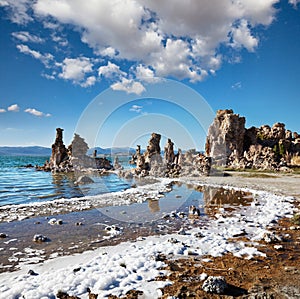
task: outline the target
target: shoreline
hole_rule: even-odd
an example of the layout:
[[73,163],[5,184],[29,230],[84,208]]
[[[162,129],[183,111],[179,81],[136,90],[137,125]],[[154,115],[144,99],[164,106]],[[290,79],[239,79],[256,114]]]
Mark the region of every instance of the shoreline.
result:
[[[195,261],[195,256],[201,259],[206,256],[216,256],[209,259],[214,260],[219,254],[226,259],[229,252],[231,251],[244,260],[244,254],[248,251],[250,261],[258,259],[266,259],[258,253],[264,248],[260,241],[261,235],[265,229],[270,229],[276,232],[280,231],[280,226],[270,225],[276,218],[278,220],[285,217],[289,210],[289,218],[296,210],[296,206],[299,206],[299,195],[297,183],[300,177],[299,175],[288,175],[268,174],[268,176],[263,178],[253,177],[252,178],[240,176],[240,173],[234,172],[231,176],[213,177],[189,178],[185,178],[177,181],[195,186],[205,185],[222,186],[226,189],[244,189],[248,191],[254,191],[258,196],[260,202],[257,207],[254,203],[249,208],[245,207],[237,214],[240,216],[231,216],[222,210],[225,217],[218,215],[214,221],[215,229],[202,227],[200,228],[201,233],[207,234],[207,242],[211,242],[211,249],[207,251],[204,250],[203,244],[204,238],[199,241],[196,237],[198,230],[188,230],[184,236],[179,231],[174,234],[160,235],[138,239],[132,242],[121,243],[118,245],[109,247],[112,251],[125,246],[125,250],[118,252],[118,257],[120,261],[126,259],[126,254],[130,256],[129,260],[132,259],[132,252],[126,247],[128,243],[129,248],[136,248],[141,241],[146,244],[146,248],[139,258],[141,263],[141,261],[150,258],[147,251],[158,246],[164,244],[162,249],[155,252],[154,256],[160,252],[166,252],[172,248],[172,249],[164,262],[158,262],[153,264],[153,274],[150,279],[147,275],[149,281],[144,281],[124,288],[121,292],[119,287],[117,292],[115,288],[110,289],[105,287],[101,294],[113,293],[118,296],[124,296],[126,291],[140,286],[148,296],[153,296],[145,298],[157,298],[162,295],[164,285],[168,290],[169,280],[165,273],[171,273],[169,268],[167,272],[158,269],[163,267],[175,258],[175,260],[183,256],[186,260],[191,262]],[[0,274],[9,283],[9,277],[13,277],[20,274],[28,284],[30,279],[26,273],[30,267],[42,275],[50,276],[54,279],[51,274],[47,272],[47,267],[42,264],[24,266],[24,269],[16,272]],[[108,247],[102,247],[92,252],[87,251],[76,256],[71,255],[64,257],[72,263],[64,269],[59,270],[70,274],[71,268],[78,264],[76,258],[87,256],[94,259],[100,258],[99,253]],[[63,289],[70,292],[75,295],[84,295],[85,291],[74,291],[74,281],[71,279],[68,286],[64,285]],[[242,232],[241,222],[245,227],[249,235],[246,239],[239,240],[238,235]],[[60,258],[56,258],[45,262],[44,265],[59,263]],[[253,208],[253,211],[266,211],[260,216],[256,212],[252,215],[245,212]],[[167,280],[159,283],[154,283],[156,277],[161,277],[157,280],[161,280],[164,275]],[[225,229],[226,235],[219,240],[218,234]],[[97,294],[97,288],[103,289],[103,286],[95,285],[91,285]],[[221,252],[213,254],[215,246],[220,247]],[[256,237],[251,237],[252,233],[258,234],[260,231],[260,236],[256,241]],[[244,216],[248,219],[245,223],[241,220],[244,218],[243,213],[249,216]],[[254,223],[254,231],[248,223],[249,221]],[[175,242],[170,244],[171,239],[178,240],[179,243]],[[155,286],[155,294],[149,290]],[[53,291],[57,291],[57,287],[52,285]],[[222,248],[228,248],[222,254]],[[118,282],[121,283],[126,278],[124,277]],[[138,270],[145,271],[144,266]],[[199,245],[202,251],[197,252]],[[153,243],[153,238],[159,240]],[[83,262],[83,267],[87,266]],[[294,232],[298,234],[299,230]],[[27,298],[35,298],[30,296]],[[174,245],[176,249],[174,252]]]
[[219,176],[211,176],[171,178],[161,178],[151,177],[141,180],[139,185],[123,191],[114,192],[101,194],[96,196],[87,196],[68,199],[63,198],[51,201],[45,201],[37,203],[14,205],[6,205],[0,207],[0,223],[5,222],[21,221],[27,219],[43,216],[47,217],[74,212],[78,212],[91,210],[95,208],[100,208],[108,206],[114,206],[129,205],[135,203],[140,203],[150,198],[157,201],[162,195],[162,193],[170,191],[169,184],[174,181],[183,183],[215,187],[225,187],[243,189],[249,189],[259,191],[263,191],[286,196],[292,196],[300,201],[300,186],[298,186],[300,179],[300,174],[265,173],[263,172],[247,172],[227,171]]

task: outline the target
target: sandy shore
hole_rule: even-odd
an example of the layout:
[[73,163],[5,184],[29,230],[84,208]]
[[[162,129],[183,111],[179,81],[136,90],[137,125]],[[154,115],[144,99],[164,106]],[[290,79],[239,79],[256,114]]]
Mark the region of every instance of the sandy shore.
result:
[[293,196],[300,200],[300,174],[296,174],[274,173],[252,172],[238,172],[233,171],[229,172],[225,172],[223,176],[201,177],[198,181],[209,184],[227,185],[236,187],[241,188],[247,188],[257,190],[263,190],[271,193],[283,195],[288,196]]

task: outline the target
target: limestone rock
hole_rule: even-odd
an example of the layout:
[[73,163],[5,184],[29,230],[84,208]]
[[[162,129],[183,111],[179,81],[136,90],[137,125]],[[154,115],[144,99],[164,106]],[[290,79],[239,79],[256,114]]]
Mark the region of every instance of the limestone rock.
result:
[[231,154],[234,153],[234,156],[238,158],[242,155],[243,151],[244,142],[245,126],[245,118],[233,113],[233,110],[218,110],[215,118],[213,124],[209,127],[208,134],[205,147],[206,151],[206,156],[213,157],[217,165],[226,165]]
[[174,162],[175,157],[174,150],[174,143],[170,140],[172,139],[168,139],[167,142],[167,143],[164,149],[164,153],[165,163],[168,165],[172,165]]
[[219,110],[213,123],[209,129],[206,144],[206,156],[212,157],[212,163],[233,168],[242,169],[274,170],[283,171],[290,171],[289,167],[300,165],[300,140],[298,134],[285,129],[285,124],[277,122],[271,127],[268,125],[264,125],[259,128],[252,127],[245,130],[245,118],[233,113],[233,110]]
[[[72,157],[82,157],[86,156],[87,152],[89,148],[87,144],[84,139],[77,134],[75,132],[72,142],[69,146],[68,149]],[[96,153],[97,155],[97,152]]]
[[57,128],[56,131],[56,137],[55,141],[52,145],[52,152],[50,160],[50,167],[55,167],[59,166],[62,162],[67,160],[68,158],[68,152],[63,142],[63,129],[59,128]]

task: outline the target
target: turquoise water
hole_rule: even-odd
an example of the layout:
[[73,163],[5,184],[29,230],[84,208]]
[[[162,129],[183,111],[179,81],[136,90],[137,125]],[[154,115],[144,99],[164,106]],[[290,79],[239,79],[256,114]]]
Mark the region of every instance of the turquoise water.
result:
[[53,174],[49,172],[37,171],[33,168],[27,168],[23,166],[30,164],[34,165],[43,165],[46,160],[50,157],[11,156],[0,156],[0,206],[8,204],[25,204],[33,202],[46,201],[62,198],[66,198],[81,197],[85,195],[92,195],[123,190],[129,187],[128,182],[122,180],[117,176],[113,174],[101,177],[92,177],[95,183],[80,188],[74,184],[77,178],[72,174]]

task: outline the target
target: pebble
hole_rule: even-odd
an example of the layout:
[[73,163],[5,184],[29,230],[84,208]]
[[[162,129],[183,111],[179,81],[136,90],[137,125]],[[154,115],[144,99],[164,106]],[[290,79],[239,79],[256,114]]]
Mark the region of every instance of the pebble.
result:
[[35,236],[34,234],[33,241],[36,242],[45,242],[49,239],[47,237],[42,235],[36,234]]
[[28,272],[29,275],[35,276],[39,275],[37,273],[30,269]]
[[285,248],[281,245],[274,245],[274,249],[278,250],[282,250]]
[[58,219],[58,220],[55,218],[50,219],[48,222],[50,225],[62,225],[63,224],[63,220],[62,219]]
[[0,238],[3,238],[1,239],[6,238],[8,237],[8,235],[4,233],[0,233]]

